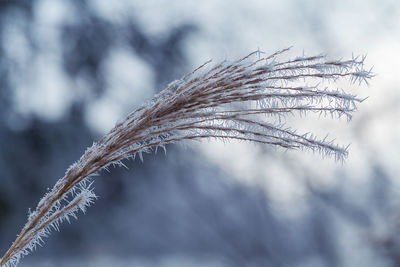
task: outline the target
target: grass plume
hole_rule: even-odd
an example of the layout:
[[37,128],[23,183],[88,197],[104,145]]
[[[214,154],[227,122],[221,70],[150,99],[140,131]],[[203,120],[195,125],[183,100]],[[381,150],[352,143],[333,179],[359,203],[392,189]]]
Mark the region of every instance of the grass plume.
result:
[[[0,260],[0,266],[8,267],[16,266],[22,257],[28,254],[43,242],[43,238],[48,236],[52,228],[58,231],[60,223],[72,217],[76,217],[79,211],[84,211],[96,198],[91,187],[91,179],[96,173],[112,164],[124,165],[121,160],[138,155],[142,160],[142,153],[168,144],[182,141],[212,138],[250,141],[288,149],[307,149],[331,156],[338,160],[342,160],[348,155],[347,148],[336,144],[326,139],[318,139],[310,134],[300,134],[281,123],[287,115],[299,113],[306,114],[312,112],[339,118],[343,116],[350,120],[353,113],[362,99],[338,89],[320,88],[318,81],[348,79],[352,82],[366,82],[374,75],[364,68],[364,58],[353,58],[349,60],[327,60],[324,55],[298,57],[292,60],[278,61],[277,57],[289,49],[285,49],[268,56],[258,50],[234,62],[224,61],[212,66],[207,62],[182,78],[173,82],[152,99],[129,114],[123,122],[119,123],[106,135],[87,149],[81,158],[69,167],[65,174],[40,201],[35,211],[29,214],[27,222],[9,249]],[[280,123],[268,122],[271,118]],[[311,81],[318,85],[310,85]]]

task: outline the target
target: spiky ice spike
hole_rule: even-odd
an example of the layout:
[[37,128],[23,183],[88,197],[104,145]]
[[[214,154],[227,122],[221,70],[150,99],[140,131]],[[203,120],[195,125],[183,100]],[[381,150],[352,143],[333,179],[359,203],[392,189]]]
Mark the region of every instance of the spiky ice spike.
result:
[[[37,246],[42,246],[44,243],[43,239],[49,236],[52,229],[59,231],[59,224],[65,221],[70,222],[70,217],[77,219],[77,215],[79,211],[85,213],[87,208],[92,204],[97,197],[89,187],[84,187],[80,186],[69,193],[72,200],[69,200],[67,195],[56,201],[46,213],[42,215],[36,211],[28,215],[28,220],[24,228],[26,231],[23,236],[18,236],[19,241],[17,246],[13,253],[10,253],[10,260],[0,266],[11,267],[17,265],[21,258],[36,250]],[[53,199],[50,192],[41,200],[39,205],[45,205],[48,200]],[[74,192],[79,190],[79,193]]]

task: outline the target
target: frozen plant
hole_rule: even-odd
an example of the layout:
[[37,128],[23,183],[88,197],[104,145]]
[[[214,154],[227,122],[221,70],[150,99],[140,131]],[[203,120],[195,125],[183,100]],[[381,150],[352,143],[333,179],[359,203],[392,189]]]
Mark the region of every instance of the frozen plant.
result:
[[207,62],[182,78],[173,82],[165,89],[128,115],[124,121],[116,125],[108,134],[88,148],[80,159],[69,167],[65,174],[41,200],[35,210],[29,214],[27,222],[14,242],[1,259],[0,266],[9,267],[17,265],[21,258],[34,250],[38,244],[41,245],[52,229],[58,230],[61,222],[77,216],[78,211],[84,211],[96,198],[91,188],[91,180],[96,173],[112,164],[123,165],[121,160],[138,155],[142,160],[142,154],[174,142],[212,138],[250,141],[290,149],[309,149],[342,160],[347,156],[347,148],[336,144],[326,139],[317,139],[311,134],[300,134],[293,130],[284,126],[283,121],[288,114],[306,113],[313,112],[338,118],[344,116],[349,120],[357,105],[362,99],[338,89],[320,88],[321,82],[346,78],[352,82],[365,82],[372,77],[372,73],[364,68],[364,58],[353,58],[349,60],[329,60],[323,55],[298,57],[292,60],[278,61],[277,57],[289,49],[285,49],[265,57],[260,51],[256,51],[236,61],[231,62],[225,61],[209,67],[210,62]]

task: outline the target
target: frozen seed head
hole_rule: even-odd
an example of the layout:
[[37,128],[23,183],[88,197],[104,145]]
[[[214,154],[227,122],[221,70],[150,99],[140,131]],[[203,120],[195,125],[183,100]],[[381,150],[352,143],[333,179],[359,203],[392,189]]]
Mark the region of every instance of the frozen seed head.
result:
[[288,49],[284,49],[269,56],[260,51],[256,51],[238,60],[232,62],[224,61],[212,66],[210,60],[180,79],[173,82],[149,101],[130,113],[125,120],[118,124],[105,136],[86,150],[83,156],[68,169],[65,174],[40,201],[35,211],[28,216],[28,221],[15,241],[0,261],[0,266],[15,266],[23,256],[28,254],[43,243],[43,238],[48,236],[52,228],[59,231],[59,224],[76,216],[79,211],[85,212],[87,207],[97,198],[86,183],[99,171],[111,165],[123,165],[122,160],[137,155],[143,160],[142,153],[148,153],[154,148],[160,147],[164,149],[166,144],[194,140],[214,138],[224,140],[231,139],[254,142],[287,149],[301,149],[315,151],[340,161],[347,157],[347,147],[341,146],[326,138],[320,139],[309,133],[303,134],[285,126],[285,118],[289,115],[306,115],[311,112],[334,118],[346,117],[349,121],[361,99],[336,88],[322,87],[323,81],[331,81],[330,85],[340,79],[348,79],[351,83],[367,81],[374,76],[371,71],[364,68],[364,57],[353,57],[349,60],[327,60],[324,55],[304,56],[289,60],[277,60]]

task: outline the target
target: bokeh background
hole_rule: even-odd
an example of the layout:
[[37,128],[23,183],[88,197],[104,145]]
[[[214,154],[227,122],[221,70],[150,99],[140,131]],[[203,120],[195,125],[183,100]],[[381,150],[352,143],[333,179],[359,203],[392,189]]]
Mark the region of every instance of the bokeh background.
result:
[[285,151],[248,143],[212,141],[192,144],[187,147],[169,146],[166,153],[147,154],[143,162],[126,162],[130,170],[117,168],[96,178],[95,187],[100,199],[78,220],[61,226],[61,232],[54,232],[46,241],[45,247],[24,258],[20,266],[299,266],[400,266],[400,71],[400,2],[396,0],[321,1],[317,0],[291,1],[231,0],[215,1],[119,0],[0,0],[0,252],[4,253],[26,221],[28,208],[34,208],[40,198],[63,174],[68,166],[80,157],[84,150],[133,109],[169,83],[207,60],[235,59],[258,49],[271,53],[289,46],[295,46],[285,56],[326,53],[329,58],[349,58],[353,54],[367,54],[366,64],[377,74],[368,87],[341,83],[337,86],[367,98],[350,123],[317,117],[289,117],[286,124],[303,132],[311,131],[322,137],[328,133],[342,144],[351,144],[349,157],[344,164],[307,152]]

